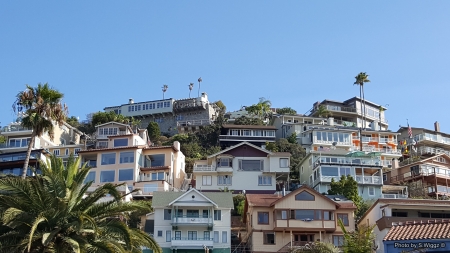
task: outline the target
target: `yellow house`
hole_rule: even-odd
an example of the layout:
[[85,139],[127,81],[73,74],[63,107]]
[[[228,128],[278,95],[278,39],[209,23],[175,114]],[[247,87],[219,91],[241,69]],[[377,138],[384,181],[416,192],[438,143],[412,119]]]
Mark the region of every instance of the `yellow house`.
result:
[[342,245],[343,239],[343,234],[337,222],[340,218],[351,231],[355,228],[355,222],[353,213],[356,208],[353,202],[342,197],[334,196],[327,196],[323,195],[309,187],[304,185],[288,194],[284,196],[281,194],[246,194],[245,216],[244,221],[247,227],[247,238],[243,238],[251,245],[249,245],[252,252],[289,252],[290,248],[300,248],[311,242],[320,241],[332,243],[338,246]]

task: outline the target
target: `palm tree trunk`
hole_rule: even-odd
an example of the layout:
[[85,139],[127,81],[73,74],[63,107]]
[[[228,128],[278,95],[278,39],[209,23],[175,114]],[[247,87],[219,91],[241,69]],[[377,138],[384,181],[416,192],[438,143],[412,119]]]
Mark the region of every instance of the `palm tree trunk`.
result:
[[199,97],[201,96],[199,95],[200,93],[200,88],[201,82],[199,82],[198,96]]
[[363,101],[364,105],[363,103],[364,111],[364,123],[366,126],[366,104],[364,96],[364,87],[362,84],[362,97]]
[[164,99],[164,91],[163,93],[163,101]]
[[191,89],[189,92],[189,98],[191,98]]
[[25,179],[26,177],[29,164],[29,162],[31,155],[32,147],[33,147],[36,135],[35,131],[32,132],[32,133],[30,142],[27,149],[26,157],[25,159],[23,168],[22,173],[22,178]]

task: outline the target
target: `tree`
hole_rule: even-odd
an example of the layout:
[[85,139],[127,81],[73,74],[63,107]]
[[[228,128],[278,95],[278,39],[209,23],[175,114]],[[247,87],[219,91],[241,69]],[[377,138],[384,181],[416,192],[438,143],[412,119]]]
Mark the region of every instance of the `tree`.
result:
[[[70,157],[65,168],[62,160],[53,155],[46,163],[41,162],[42,173],[33,177],[23,178],[11,176],[0,178],[0,252],[29,252],[33,253],[48,252],[62,253],[83,252],[141,252],[141,247],[147,247],[158,253],[162,253],[161,249],[152,237],[146,233],[136,228],[129,228],[123,220],[135,212],[149,212],[151,208],[149,202],[140,201],[130,202],[121,201],[126,196],[121,194],[116,187],[126,187],[126,185],[115,185],[108,183],[98,187],[91,194],[87,193],[88,188],[92,185],[92,181],[84,183],[90,169],[84,165],[80,166],[80,158]],[[102,199],[107,193],[114,198],[106,201]]]
[[305,150],[302,146],[297,143],[290,143],[287,139],[281,138],[275,142],[276,147],[274,152],[288,152],[291,154],[290,163],[290,178],[293,179],[298,179],[299,173],[299,169],[301,162],[305,156],[306,155],[306,151]]
[[259,102],[250,106],[246,107],[246,111],[250,114],[258,117],[260,120],[271,119],[272,115],[271,106],[271,101],[269,100],[267,100],[263,97],[262,96],[259,100]]
[[343,175],[342,175],[339,181],[335,181],[334,179],[331,180],[330,189],[328,192],[329,195],[342,195],[346,197],[348,199],[353,201],[357,208],[356,215],[358,220],[362,215],[360,216],[357,215],[360,213],[360,209],[363,208],[363,200],[360,195],[359,197],[358,190],[358,185],[354,178],[352,176],[348,175],[347,176]]
[[250,118],[243,116],[240,117],[235,119],[234,124],[237,125],[264,125],[264,123],[261,119],[257,118]]
[[66,123],[67,123],[73,127],[76,128],[78,128],[80,125],[78,118],[74,116],[72,116],[66,119]]
[[164,84],[162,88],[163,95],[163,99],[164,99],[164,95],[168,88],[168,85]]
[[297,142],[297,135],[294,131],[287,139],[289,143],[296,144]]
[[226,111],[226,107],[224,103],[220,100],[213,103],[215,104],[221,109],[221,113],[225,113]]
[[149,137],[152,142],[156,142],[159,138],[161,136],[161,132],[158,123],[154,122],[150,122],[147,127],[147,129]]
[[373,230],[376,225],[369,226],[365,224],[358,226],[358,229],[353,231],[348,231],[345,227],[342,221],[339,218],[338,223],[342,230],[344,235],[344,242],[342,248],[345,253],[370,253],[374,251],[374,242],[375,236]]
[[193,90],[194,84],[195,83],[191,83],[188,85],[189,89],[189,98],[191,98],[191,91]]
[[[362,99],[360,104],[361,112],[363,119],[363,128],[367,127],[366,126],[365,109],[365,107],[364,88],[364,83],[370,82],[371,81],[367,78],[370,76],[365,73],[367,72],[361,72],[354,78],[356,79],[354,83],[354,85],[359,85],[360,89],[360,98]],[[364,103],[364,108],[363,106]]]
[[329,243],[316,241],[308,244],[300,248],[298,247],[293,247],[290,252],[293,253],[337,253],[341,252],[339,248],[334,245],[335,244]]
[[22,176],[24,179],[27,173],[30,156],[36,137],[42,136],[46,131],[53,142],[54,134],[54,126],[53,122],[60,126],[62,126],[67,116],[68,110],[67,106],[62,104],[61,101],[64,95],[57,90],[50,87],[47,83],[43,84],[39,83],[37,87],[32,87],[27,85],[25,90],[17,94],[17,103],[26,107],[25,116],[22,118],[21,125],[25,127],[32,129],[31,139],[29,143],[23,167]]
[[200,90],[202,79],[200,76],[198,79],[199,86],[198,91],[198,97],[200,97]]
[[290,107],[285,107],[283,108],[277,109],[276,112],[277,114],[284,115],[297,115],[297,111],[293,109]]
[[323,105],[319,105],[317,112],[317,115],[322,118],[328,117],[331,116],[331,112]]

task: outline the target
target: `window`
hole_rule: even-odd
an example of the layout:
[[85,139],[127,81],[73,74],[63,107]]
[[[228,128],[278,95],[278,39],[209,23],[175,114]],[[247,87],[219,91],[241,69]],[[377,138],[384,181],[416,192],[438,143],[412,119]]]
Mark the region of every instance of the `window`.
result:
[[157,235],[158,237],[162,237],[162,231],[158,230],[160,231],[157,231]]
[[232,185],[232,176],[228,175],[220,175],[216,178],[218,179],[217,185]]
[[121,152],[120,155],[120,163],[134,163],[134,152]]
[[258,224],[269,224],[269,213],[267,212],[258,212]]
[[150,167],[164,166],[165,164],[165,155],[163,154],[158,154],[154,155],[150,155],[149,157],[151,161],[151,163]]
[[183,115],[177,115],[176,117],[176,121],[180,121],[183,120]]
[[270,137],[274,137],[275,135],[275,131],[273,130],[266,130],[265,133],[266,131],[266,136]]
[[31,140],[31,138],[19,138],[17,139],[9,139],[9,147],[27,147],[29,143]]
[[95,160],[90,160],[88,161],[87,162],[87,166],[91,167],[92,168],[98,167],[97,166],[97,161]]
[[157,102],[157,108],[163,108],[163,102]]
[[84,183],[87,183],[93,181],[91,182],[95,182],[95,178],[96,172],[94,171],[90,171],[85,179]]
[[349,221],[348,214],[343,214],[338,213],[337,216],[338,220],[340,219],[344,225],[345,226],[349,226]]
[[152,180],[164,180],[164,174],[166,173],[162,172],[158,172],[156,173],[152,173]]
[[239,130],[231,130],[231,135],[234,136],[239,136]]
[[333,244],[338,247],[339,247],[343,246],[344,242],[344,236],[342,235],[333,235]]
[[251,131],[249,130],[243,130],[243,136],[250,136],[251,135]]
[[260,130],[253,130],[253,136],[263,136],[262,133],[262,131]]
[[171,230],[166,230],[166,242],[171,242]]
[[69,149],[66,148],[65,151],[65,155],[68,156],[69,154]]
[[220,158],[219,160],[218,158],[217,167],[232,167],[232,159],[228,158]]
[[306,191],[302,191],[302,192],[296,195],[295,196],[295,200],[304,201],[313,201],[315,200],[315,196]]
[[207,186],[208,186],[212,185],[212,176],[202,176],[202,185]]
[[341,177],[343,175],[348,176],[346,175],[351,175],[351,168],[347,167],[341,167],[340,169],[340,173]]
[[115,171],[101,171],[100,177],[100,181],[101,183],[106,182],[114,182],[115,180]]
[[375,188],[373,187],[368,187],[368,195],[371,196],[375,196]]
[[287,158],[280,158],[279,163],[280,168],[288,168],[289,166],[289,159]]
[[208,210],[203,210],[202,213],[202,218],[208,218]]
[[187,214],[186,216],[190,218],[199,218],[199,210],[187,210]]
[[197,231],[188,231],[188,240],[197,240]]
[[385,173],[383,173],[383,181],[387,181],[387,174]]
[[[393,211],[392,213],[392,217],[408,217],[407,212],[403,212]],[[428,217],[427,215],[426,217]]]
[[214,235],[213,242],[215,243],[219,243],[219,231],[214,231]]
[[114,139],[114,147],[119,147],[128,146],[128,139],[124,138],[120,138],[122,139]]
[[322,176],[334,176],[338,177],[339,176],[339,172],[337,167],[321,167],[321,170]]
[[117,135],[118,132],[118,128],[99,128],[99,135]]
[[264,232],[264,242],[263,242],[264,244],[275,245],[275,232]]
[[263,160],[239,160],[239,169],[245,171],[262,171],[264,162]]
[[164,209],[164,220],[171,220],[171,211],[173,210],[169,209]]
[[74,151],[75,154],[79,154],[77,153],[82,149],[78,148],[75,148]]
[[181,240],[181,231],[175,231],[175,240]]
[[[314,220],[315,218],[315,210],[291,210],[291,217],[292,217],[297,220]],[[292,216],[292,213],[293,211],[293,215]]]
[[214,210],[214,220],[221,220],[222,216],[221,214],[221,210]]
[[102,154],[101,159],[102,157],[101,164],[102,165],[116,164],[115,163],[116,154],[114,153],[104,153],[106,154]]
[[210,231],[204,231],[204,240],[210,240]]
[[119,172],[119,181],[124,181],[133,180],[133,169],[120,169]]
[[324,216],[323,214],[324,218],[322,219],[327,220],[334,220],[334,213],[331,211],[325,211],[323,212]]
[[286,220],[287,218],[287,210],[277,210],[276,215],[276,219],[279,220]]
[[107,148],[108,146],[108,142],[106,141],[98,141],[97,146],[97,148]]
[[222,243],[227,243],[227,237],[228,239],[227,235],[227,231],[222,231]]
[[58,149],[54,149],[56,150],[53,150],[54,155],[59,156],[60,154],[60,150]]
[[258,185],[265,186],[273,185],[272,184],[272,177],[270,176],[258,176]]

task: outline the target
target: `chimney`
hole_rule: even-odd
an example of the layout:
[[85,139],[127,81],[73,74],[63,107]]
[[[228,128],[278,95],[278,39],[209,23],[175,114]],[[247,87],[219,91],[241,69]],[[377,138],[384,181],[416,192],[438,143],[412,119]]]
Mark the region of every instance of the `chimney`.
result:
[[329,117],[328,120],[328,125],[330,126],[334,126],[334,118],[333,117]]
[[180,142],[176,141],[174,141],[173,146],[176,150],[180,151]]
[[134,104],[134,102],[133,98],[130,98],[129,100],[129,104]]
[[440,126],[438,121],[437,120],[434,124],[435,130],[436,132],[440,132]]

